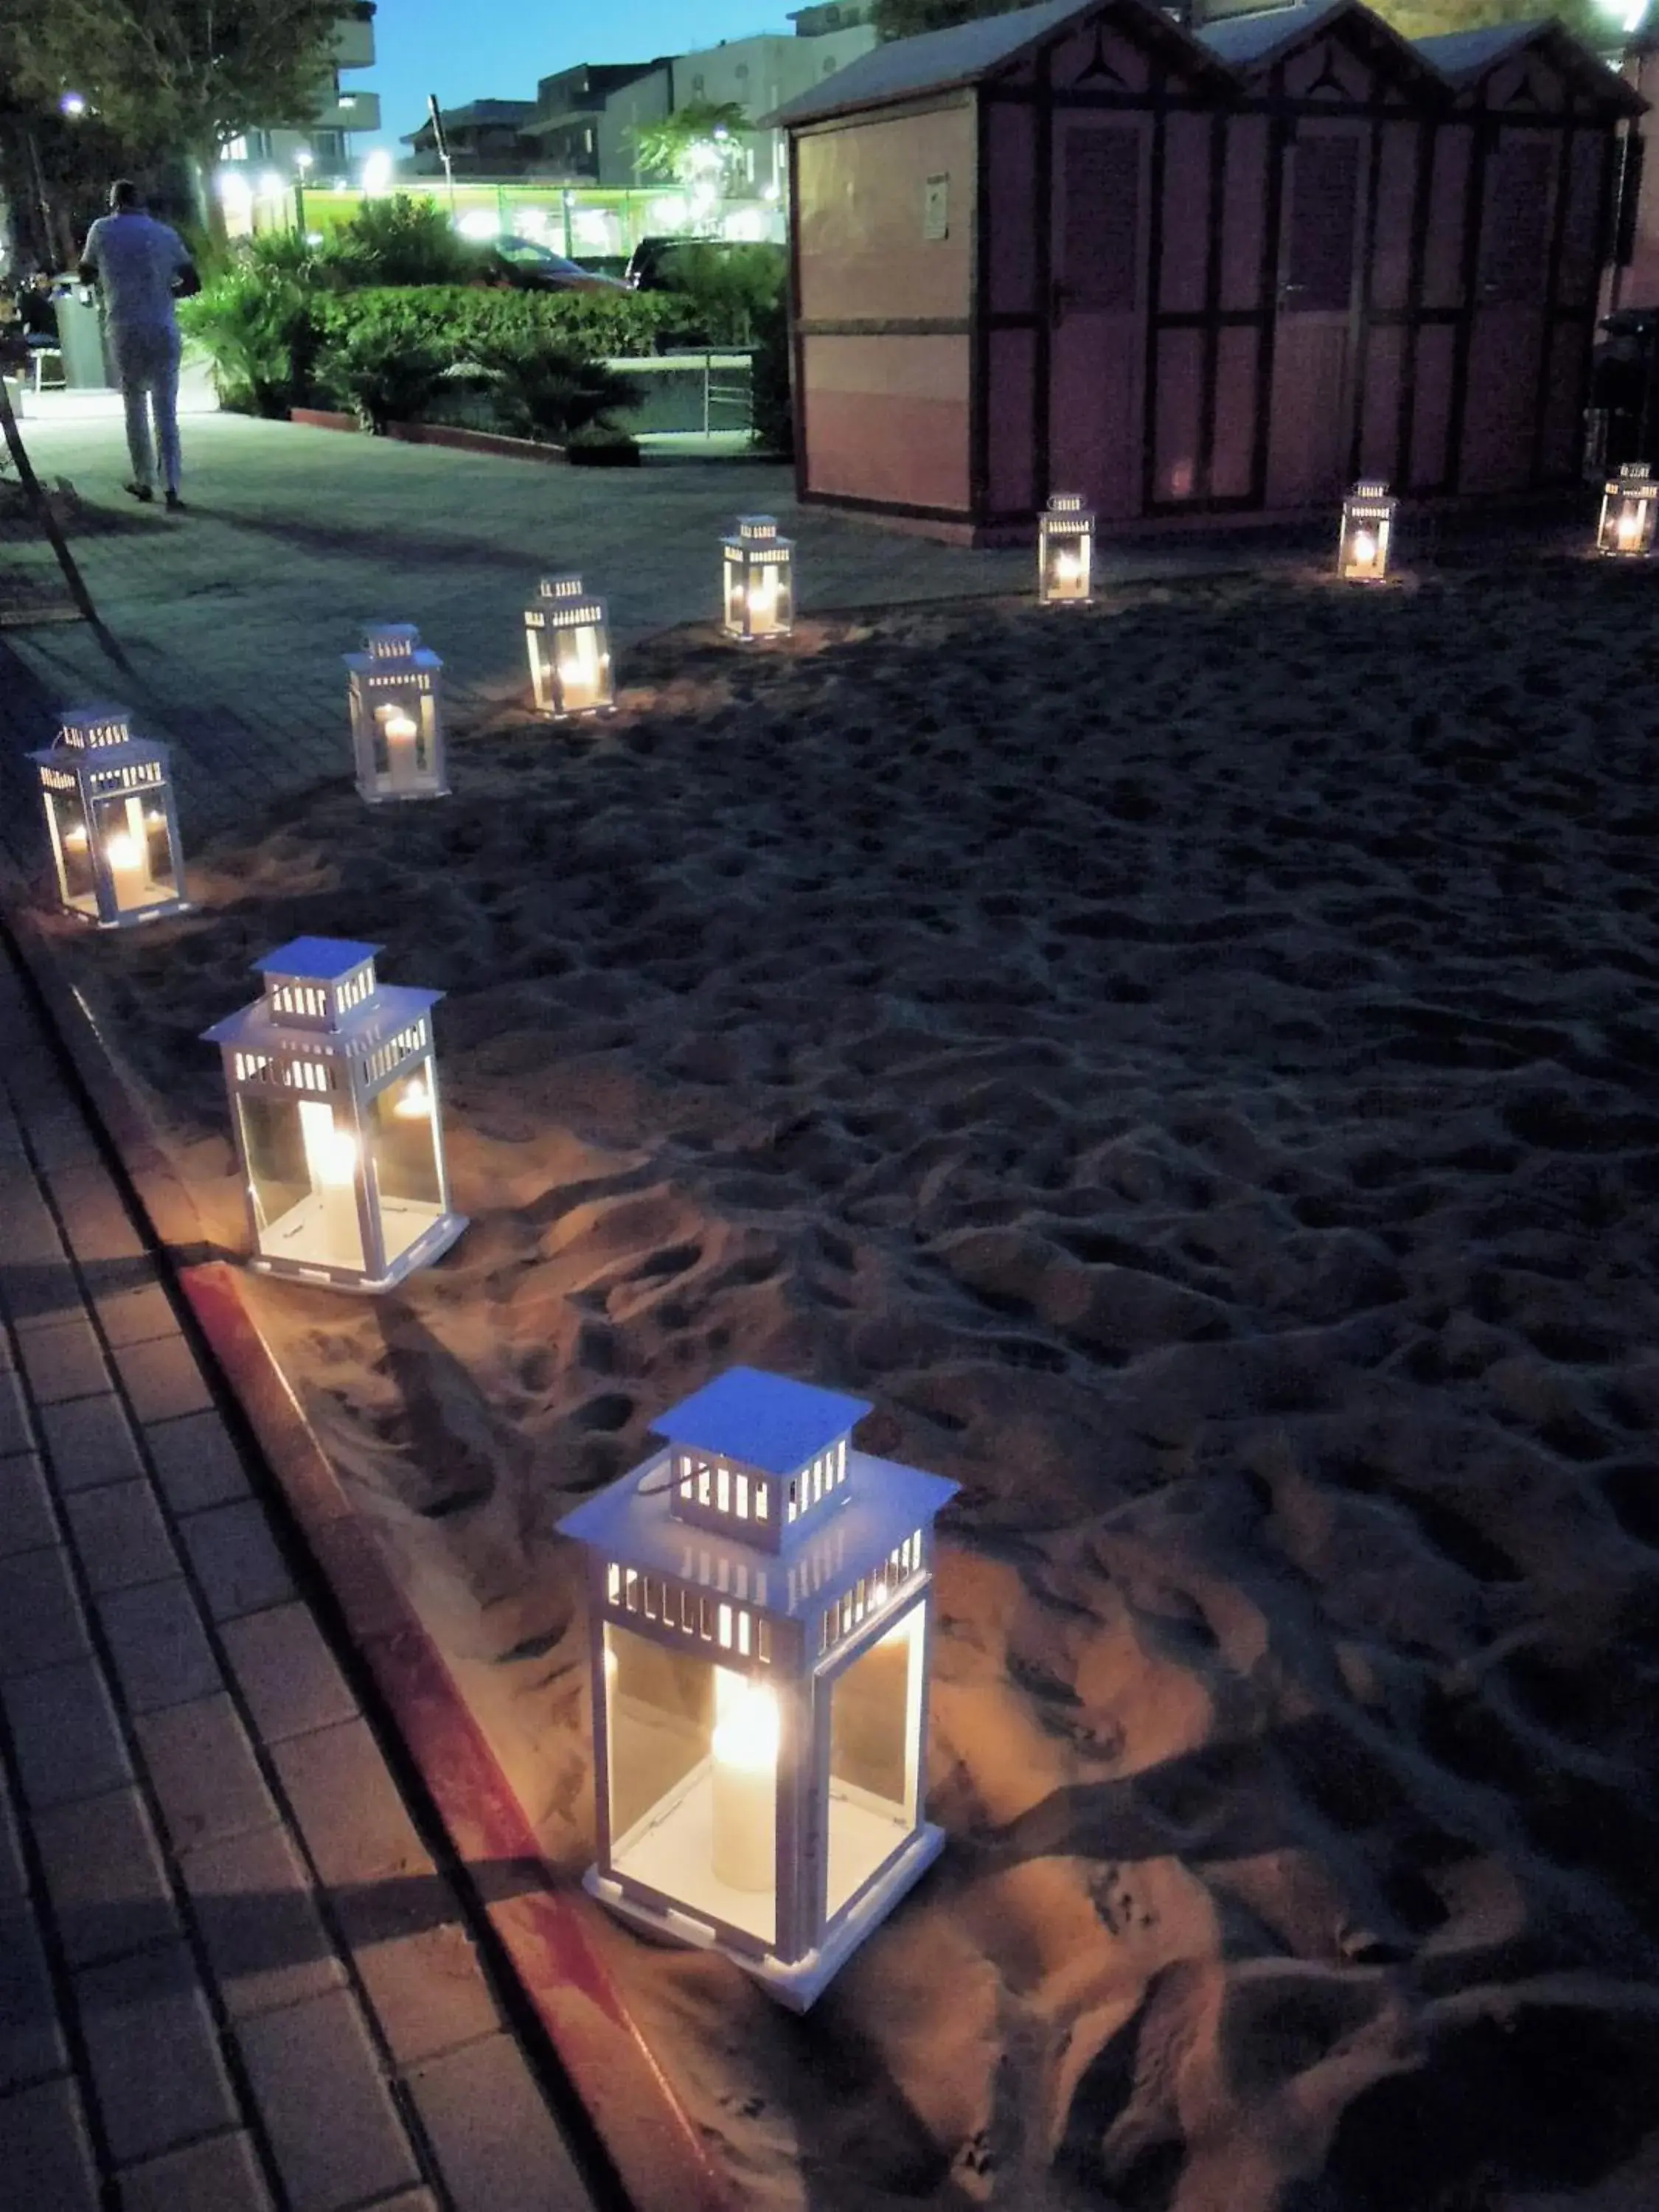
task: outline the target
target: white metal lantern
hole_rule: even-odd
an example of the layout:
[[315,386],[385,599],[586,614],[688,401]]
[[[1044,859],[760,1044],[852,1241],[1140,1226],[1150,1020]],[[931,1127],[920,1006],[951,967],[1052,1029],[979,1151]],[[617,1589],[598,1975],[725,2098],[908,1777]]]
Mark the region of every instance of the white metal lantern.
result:
[[343,656],[349,673],[349,697],[359,793],[368,803],[447,796],[447,793],[440,656],[421,644],[419,629],[409,624],[383,624],[366,629],[362,650]]
[[738,517],[736,533],[723,539],[724,625],[726,635],[744,641],[771,636],[787,636],[793,631],[794,610],[793,543],[779,536],[775,519],[763,514]]
[[1358,482],[1343,501],[1337,571],[1343,581],[1380,582],[1387,580],[1392,548],[1392,533],[1399,500],[1389,495],[1387,483],[1376,479]]
[[132,736],[125,709],[94,707],[64,714],[52,747],[29,755],[39,773],[46,820],[63,908],[106,927],[121,927],[190,911],[183,884],[182,855],[166,745]]
[[804,2011],[940,1851],[944,1835],[924,1818],[934,1519],[957,1486],[943,1478],[851,1450],[848,1433],[870,1407],[862,1401],[750,1369],[734,1368],[655,1420],[667,1447],[576,1509],[559,1525],[588,1547],[598,1859],[585,1886],[623,1917],[656,1934],[722,1951],[793,2008]]
[[526,638],[536,711],[556,720],[615,713],[615,689],[605,600],[585,592],[580,575],[544,577],[536,603],[526,610]]
[[1080,494],[1054,493],[1039,520],[1038,563],[1038,596],[1041,605],[1087,603],[1093,598],[1092,550],[1097,518],[1085,507]]
[[222,1048],[249,1212],[255,1269],[353,1290],[383,1291],[441,1257],[468,1224],[450,1208],[429,1010],[442,994],[378,983],[373,945],[325,938],[297,939],[253,964],[264,979],[264,996],[204,1033]]
[[1616,478],[1606,482],[1598,527],[1597,551],[1603,556],[1644,559],[1651,556],[1655,549],[1656,516],[1659,514],[1659,487],[1646,461],[1622,465]]

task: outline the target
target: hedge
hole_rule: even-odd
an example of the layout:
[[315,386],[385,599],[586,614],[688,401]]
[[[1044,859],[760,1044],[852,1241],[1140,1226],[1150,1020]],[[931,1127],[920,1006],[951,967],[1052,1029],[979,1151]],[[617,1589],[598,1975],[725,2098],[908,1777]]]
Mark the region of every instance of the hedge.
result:
[[325,346],[366,323],[404,331],[411,345],[434,347],[453,362],[472,359],[477,351],[537,342],[594,358],[641,357],[702,343],[699,311],[691,301],[673,294],[528,292],[459,286],[426,285],[404,287],[375,287],[318,295],[313,305],[319,337]]

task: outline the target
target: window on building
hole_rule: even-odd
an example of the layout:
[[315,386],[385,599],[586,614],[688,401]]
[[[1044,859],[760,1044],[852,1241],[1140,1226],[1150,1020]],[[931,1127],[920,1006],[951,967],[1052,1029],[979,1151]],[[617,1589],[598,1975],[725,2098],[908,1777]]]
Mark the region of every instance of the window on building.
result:
[[691,81],[691,89],[694,94],[701,94],[704,92],[705,80],[703,74],[693,75]]
[[740,64],[736,66],[735,74],[738,80],[742,81],[745,80],[749,77],[750,70],[749,65],[745,64]]
[[344,162],[347,157],[346,137],[343,130],[327,129],[312,132],[311,143],[317,163],[321,166]]

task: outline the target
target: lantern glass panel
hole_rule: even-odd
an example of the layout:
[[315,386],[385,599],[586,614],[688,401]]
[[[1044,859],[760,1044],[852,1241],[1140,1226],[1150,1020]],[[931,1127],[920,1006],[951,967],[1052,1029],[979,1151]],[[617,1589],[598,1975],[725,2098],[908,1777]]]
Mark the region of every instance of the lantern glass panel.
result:
[[438,1152],[434,1094],[429,1062],[424,1062],[374,1096],[368,1115],[368,1149],[377,1193],[386,1264],[392,1267],[446,1211],[446,1194]]
[[98,912],[91,847],[91,834],[78,788],[51,789],[47,794],[59,860],[63,901],[66,906],[93,916]]
[[925,1644],[925,1605],[916,1605],[877,1642],[834,1677],[830,1695],[830,1793],[827,1812],[826,1917],[838,1913],[907,1839],[916,1826],[921,1742],[922,1668]]
[[92,831],[108,867],[117,913],[129,913],[179,896],[167,817],[159,806],[147,805],[137,794],[94,799]]
[[356,1190],[360,1146],[349,1119],[328,1102],[250,1094],[239,1097],[242,1139],[261,1255],[312,1266],[362,1271],[365,1257]]
[[550,647],[555,658],[557,686],[556,701],[563,712],[573,715],[592,711],[611,703],[611,688],[608,653],[603,650],[600,633],[597,624],[588,623],[553,630]]
[[1654,510],[1652,500],[1644,493],[1622,489],[1608,500],[1602,536],[1603,550],[1626,556],[1644,556],[1652,550],[1654,531]]
[[1050,603],[1086,600],[1091,597],[1091,536],[1087,533],[1052,525],[1045,527],[1042,536],[1043,565],[1042,599]]
[[[769,1945],[775,1941],[778,1707],[771,1684],[690,1651],[672,1650],[613,1622],[605,1627],[611,1865],[617,1872]],[[648,1577],[647,1601],[671,1602],[678,1595],[668,1587],[652,1592]]]
[[435,755],[435,718],[434,696],[410,687],[392,697],[376,700],[371,717],[374,778],[380,786],[392,794],[420,789],[434,778]]

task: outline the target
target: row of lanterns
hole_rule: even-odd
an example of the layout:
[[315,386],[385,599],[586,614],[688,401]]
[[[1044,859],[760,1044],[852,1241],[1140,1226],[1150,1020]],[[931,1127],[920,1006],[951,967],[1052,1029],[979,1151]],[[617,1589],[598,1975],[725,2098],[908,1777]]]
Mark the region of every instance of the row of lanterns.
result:
[[[1646,560],[1656,550],[1656,522],[1659,518],[1659,483],[1647,461],[1622,464],[1616,477],[1605,482],[1596,530],[1595,550],[1602,556]],[[1358,483],[1343,504],[1337,567],[1339,576],[1347,581],[1377,582],[1388,580],[1398,500],[1389,495],[1386,483],[1372,480]]]

